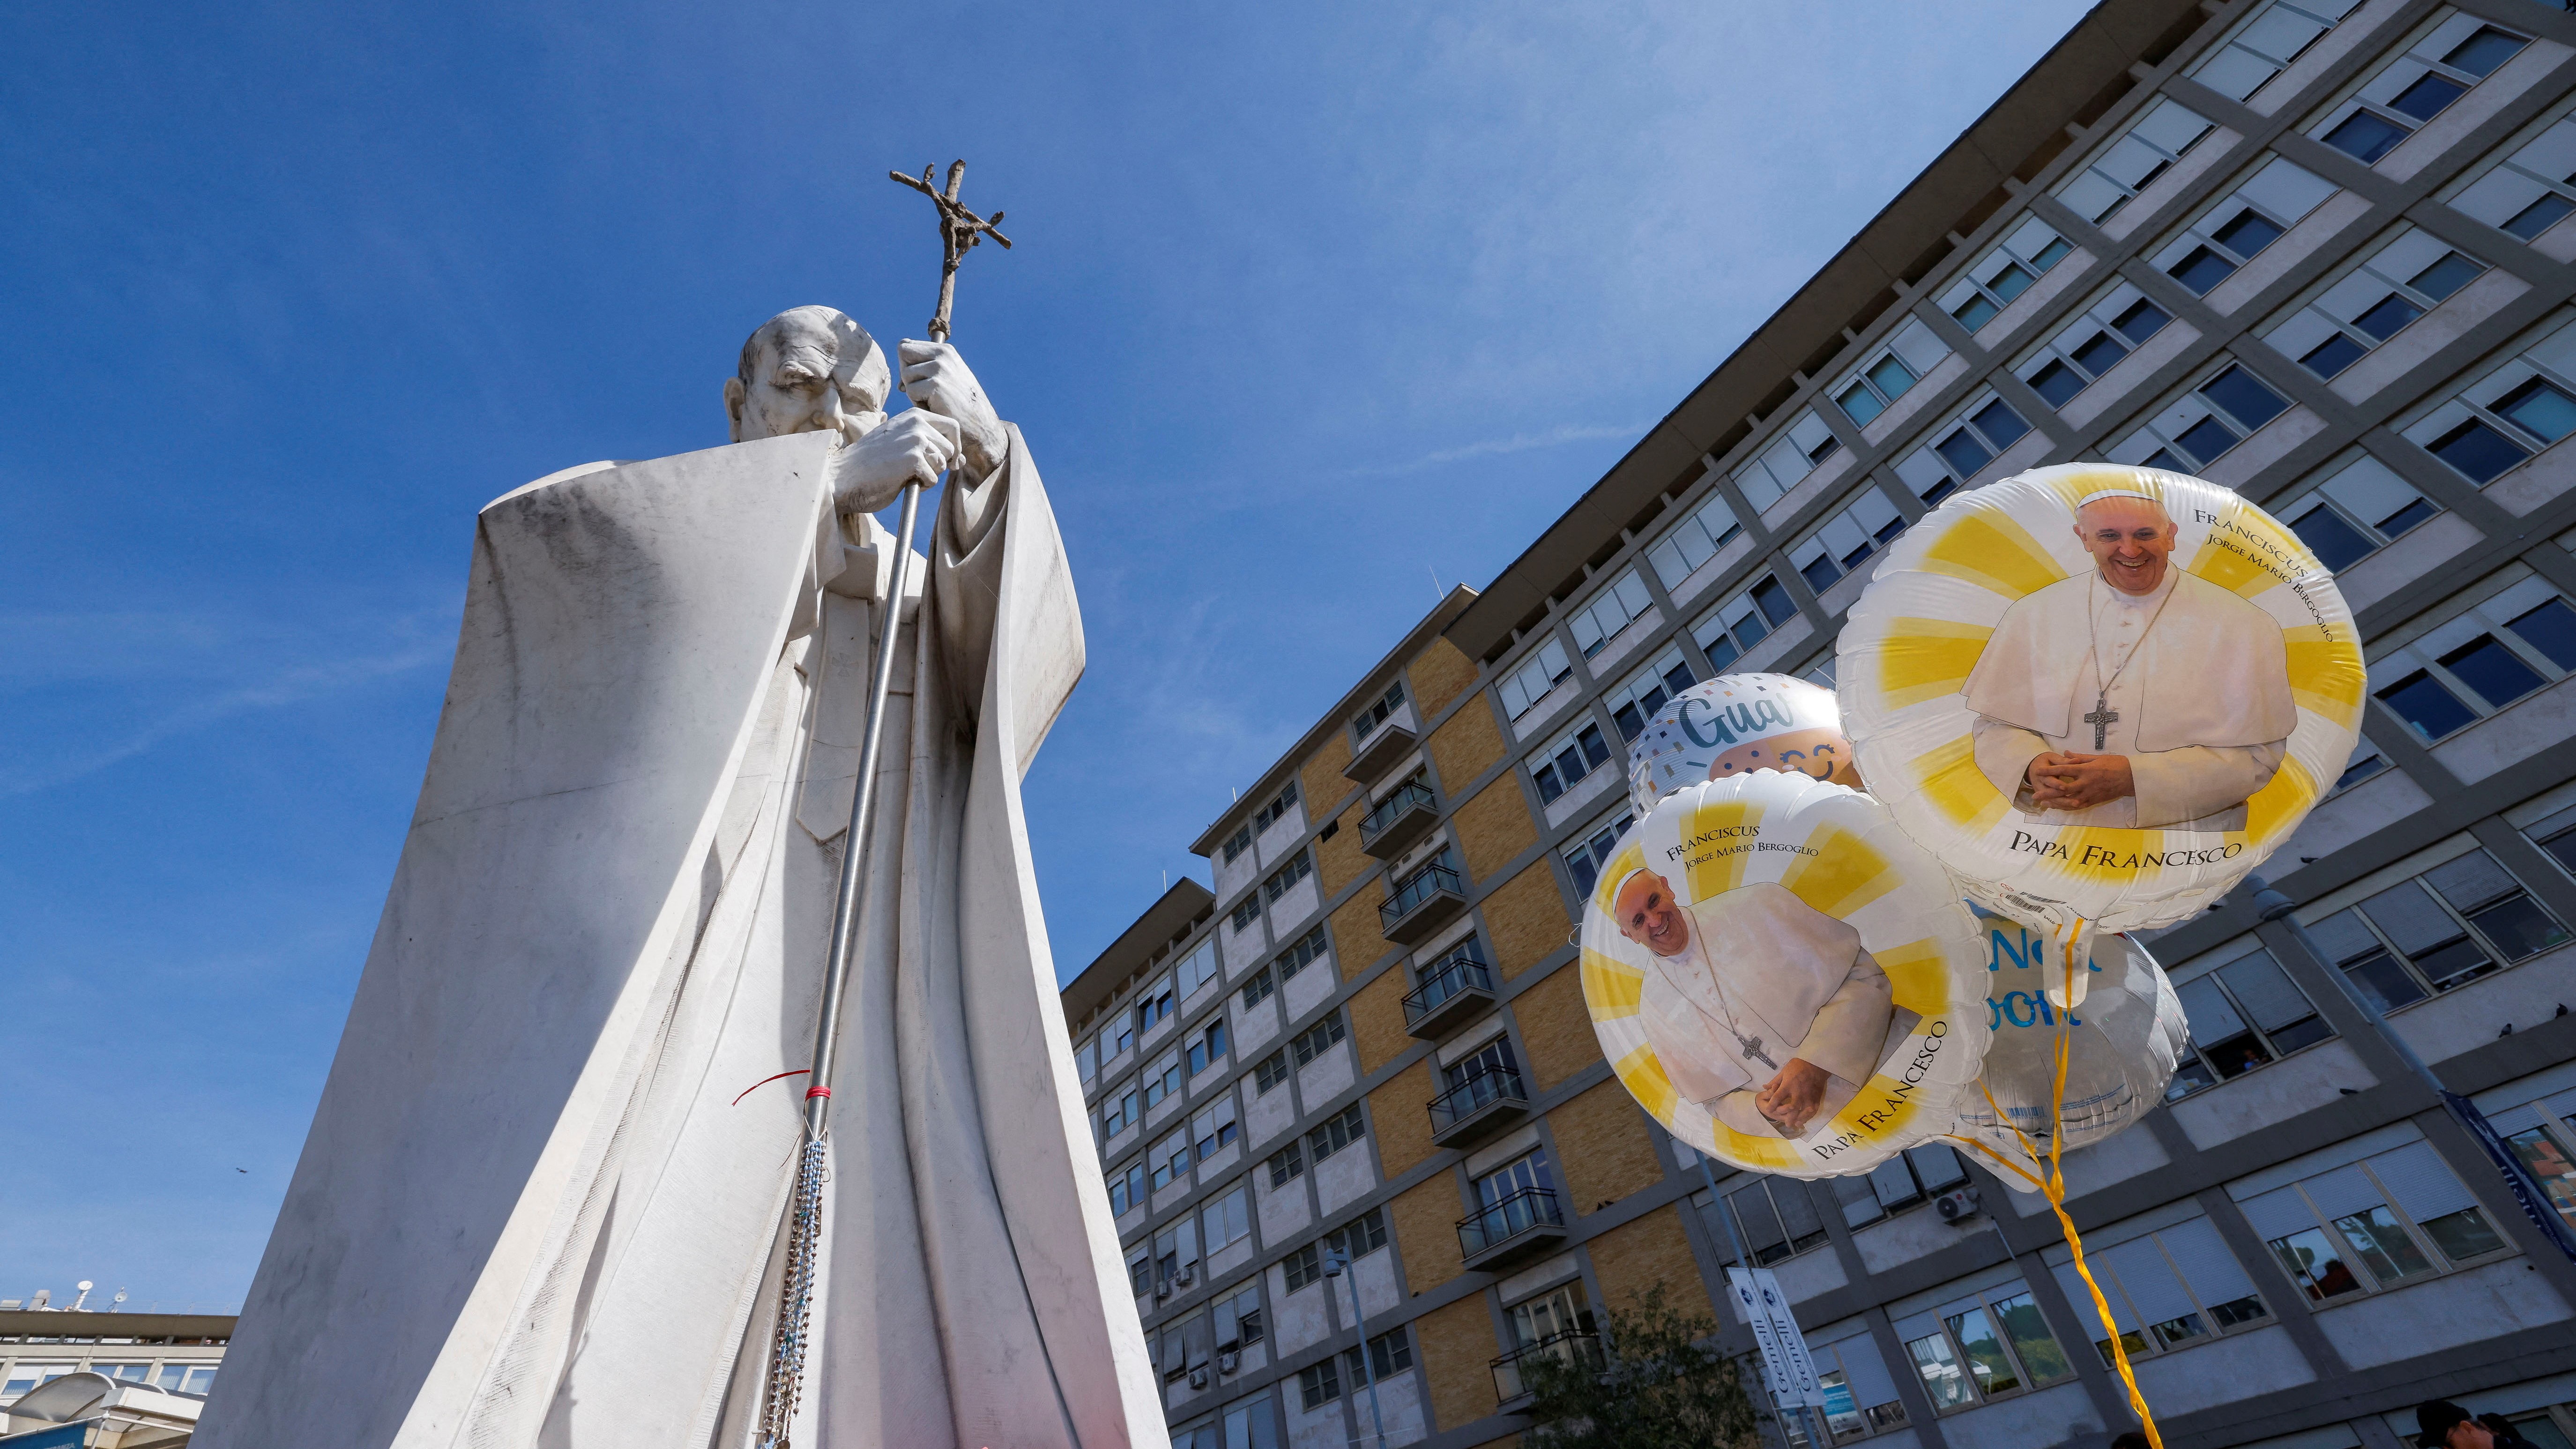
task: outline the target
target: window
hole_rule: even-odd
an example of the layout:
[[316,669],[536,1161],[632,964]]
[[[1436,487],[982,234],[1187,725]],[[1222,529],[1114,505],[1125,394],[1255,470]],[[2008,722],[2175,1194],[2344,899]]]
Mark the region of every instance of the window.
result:
[[1252,847],[1254,831],[1248,822],[1236,830],[1225,842],[1222,849],[1224,862],[1229,865]]
[[1579,649],[1587,659],[1595,655],[1630,622],[1651,608],[1651,599],[1642,577],[1633,568],[1626,571],[1572,614],[1569,623]]
[[1188,1286],[1196,1280],[1199,1255],[1196,1230],[1192,1219],[1184,1218],[1179,1223],[1158,1233],[1154,1239],[1155,1265],[1159,1286],[1178,1288]]
[[2321,379],[2331,379],[2480,275],[2487,267],[2435,237],[2410,226],[2305,307],[2267,334],[2265,340]]
[[1274,1052],[1257,1063],[1254,1072],[1257,1094],[1265,1094],[1287,1080],[1290,1072],[1284,1047]]
[[1204,1030],[1194,1034],[1187,1048],[1187,1063],[1190,1076],[1195,1076],[1223,1059],[1228,1050],[1228,1038],[1226,1024],[1221,1017],[1211,1022]]
[[2211,132],[2214,124],[2170,99],[2157,99],[2119,137],[2093,154],[2086,163],[2055,189],[2058,197],[2077,213],[2098,224],[2122,209]]
[[2360,4],[2359,0],[2273,0],[2260,6],[2188,72],[2193,78],[2237,101],[2247,101]]
[[[2215,1228],[2206,1218],[2197,1218],[2087,1252],[2087,1265],[2113,1315],[2122,1350],[2132,1359],[2209,1343],[2230,1331],[2270,1323],[2269,1310]],[[2083,1280],[2071,1264],[2046,1254],[2088,1337],[2101,1329]],[[2116,1363],[2110,1338],[2092,1339],[2106,1369]]]
[[1264,1316],[1257,1283],[1252,1283],[1214,1304],[1214,1345],[1219,1352],[1235,1352],[1250,1344],[1263,1341],[1265,1334]]
[[2152,417],[2144,427],[2110,450],[2111,461],[2195,474],[2289,407],[2287,403],[2243,366],[2233,363]]
[[1767,574],[1700,620],[1693,628],[1693,636],[1716,673],[1725,673],[1737,659],[1797,613],[1797,606],[1776,578]]
[[[1884,348],[1837,384],[1832,391],[1837,403],[1855,425],[1865,426],[1885,412],[1887,408],[1950,355],[1951,349],[1918,320],[1909,317],[1899,326]],[[2065,244],[2058,240],[2056,256],[2064,255]]]
[[1176,1130],[1154,1146],[1149,1155],[1150,1183],[1153,1189],[1159,1191],[1187,1173],[1191,1160],[1191,1140],[1186,1126]]
[[2551,1206],[2571,1227],[2576,1227],[2576,1130],[2571,1130],[2571,1117],[2576,1117],[2576,1092],[2561,1092],[2546,1100],[2488,1114],[2491,1124],[2540,1185]]
[[1266,832],[1271,825],[1285,816],[1289,810],[1299,804],[1299,792],[1297,783],[1292,779],[1276,796],[1257,810],[1252,822],[1255,833]]
[[1201,987],[1216,979],[1220,974],[1216,943],[1211,939],[1204,942],[1177,965],[1175,973],[1178,993],[1184,1000]]
[[1392,683],[1383,695],[1356,715],[1351,722],[1354,743],[1363,741],[1406,702],[1403,680],[1399,679]]
[[1338,1007],[1312,1026],[1292,1038],[1289,1048],[1299,1069],[1308,1065],[1332,1046],[1343,1041],[1346,1035],[1345,1018]]
[[2217,203],[2156,254],[2153,262],[2196,295],[2205,295],[2286,232],[2294,224],[2338,188],[2287,160],[2275,158],[2235,191]]
[[2453,208],[2525,241],[2532,241],[2576,208],[2576,149],[2576,116],[2561,120],[2455,196],[2449,203]]
[[[1964,482],[1986,466],[1994,456],[2030,432],[2029,425],[2002,400],[1989,394],[1948,425],[1933,431],[1937,440],[1929,447],[1951,478]],[[1937,492],[1925,501],[1933,501]]]
[[1955,1149],[1936,1143],[1910,1148],[1883,1163],[1867,1175],[1832,1179],[1832,1189],[1841,1202],[1847,1224],[1857,1227],[1929,1201],[1931,1196],[1968,1181],[1967,1174]]
[[2370,666],[2372,680],[2394,680],[2374,688],[2374,696],[2421,740],[2431,743],[2516,703],[2576,669],[2576,611],[2541,579],[2524,579],[2405,647],[2388,652]]
[[1250,1232],[1251,1189],[1246,1184],[1208,1202],[1202,1213],[1202,1234],[1206,1251],[1212,1254],[1248,1236]]
[[1874,1341],[1864,1333],[1832,1343],[1812,1345],[1810,1351],[1819,1381],[1828,1396],[1824,1412],[1829,1438],[1840,1441],[1904,1427],[1908,1421],[1894,1382]]
[[[2016,373],[2054,408],[2061,408],[2171,321],[2171,317],[2130,283],[2120,282],[2103,295],[2067,327],[2023,361]],[[1935,455],[1930,467],[1917,463],[1912,478],[1902,463],[1899,473],[1921,497],[1938,485],[1940,493],[1955,485]]]
[[1084,1038],[1075,1048],[1075,1053],[1079,1080],[1087,1086],[1097,1078],[1100,1039],[1096,1035]]
[[1339,1254],[1347,1261],[1355,1261],[1387,1246],[1388,1232],[1381,1208],[1371,1208],[1350,1222],[1325,1235],[1321,1243],[1326,1252]]
[[2022,1281],[2014,1280],[1896,1322],[1896,1327],[1938,1413],[1967,1408],[1998,1397],[2072,1377],[2073,1366],[2054,1338]]
[[2576,875],[2576,808],[2557,812],[2526,827],[2525,832],[2541,849],[2553,858],[2572,875]]
[[1561,645],[1551,637],[1543,640],[1527,659],[1501,682],[1499,692],[1509,717],[1516,721],[1572,673],[1572,667]]
[[1215,1104],[1195,1114],[1190,1127],[1194,1159],[1202,1162],[1239,1139],[1236,1104],[1231,1093],[1226,1093]]
[[1150,1111],[1162,1101],[1180,1090],[1182,1079],[1182,1064],[1179,1052],[1175,1051],[1150,1071],[1143,1084],[1142,1103],[1145,1110]]
[[1292,887],[1312,873],[1311,853],[1301,848],[1263,882],[1263,897],[1266,902],[1274,903]]
[[1304,1140],[1307,1154],[1311,1160],[1318,1163],[1365,1137],[1365,1121],[1360,1104],[1356,1102],[1307,1133]]
[[1588,898],[1632,821],[1629,807],[1622,806],[1583,831],[1562,849],[1562,853],[1579,894]]
[[1360,1371],[1360,1350],[1355,1348],[1342,1351],[1342,1375],[1345,1380],[1357,1382],[1381,1381],[1412,1367],[1413,1359],[1406,1327],[1401,1326],[1368,1341],[1369,1377],[1364,1377]]
[[1580,780],[1610,760],[1612,752],[1596,723],[1586,721],[1529,759],[1528,764],[1543,802],[1552,803]]
[[2333,1036],[2334,1032],[2269,953],[2258,949],[2176,986],[2191,1032],[2166,1095],[2170,1101],[2231,1078]]
[[1293,1140],[1290,1144],[1271,1155],[1266,1161],[1270,1176],[1271,1187],[1277,1189],[1304,1172],[1306,1164],[1299,1144]]
[[1505,1313],[1509,1328],[1508,1352],[1492,1364],[1497,1400],[1507,1404],[1525,1392],[1519,1365],[1538,1358],[1556,1362],[1582,1361],[1598,1366],[1605,1364],[1594,1317],[1579,1282],[1559,1287],[1541,1296],[1509,1307]]
[[1305,1245],[1289,1255],[1282,1263],[1287,1292],[1294,1293],[1324,1278],[1321,1246],[1320,1242]]
[[1838,441],[1822,418],[1811,409],[1802,411],[1785,432],[1735,472],[1734,478],[1747,503],[1756,510],[1763,509],[1793,488],[1838,448]]
[[1134,1020],[1137,1031],[1142,1034],[1168,1016],[1173,1009],[1175,997],[1170,979],[1166,978],[1145,989],[1134,1009]]
[[1560,1221],[1554,1201],[1556,1189],[1546,1152],[1542,1148],[1473,1180],[1474,1204],[1483,1214],[1478,1223],[1486,1229],[1486,1241],[1498,1241],[1534,1222]]
[[1302,1407],[1310,1412],[1340,1397],[1341,1388],[1338,1372],[1339,1355],[1334,1355],[1299,1371],[1299,1385]]
[[2456,397],[2400,431],[2478,486],[2491,482],[2576,429],[2576,325],[2567,326],[2531,347],[2525,353],[2464,388]]
[[2473,16],[2455,15],[2433,29],[2335,109],[2309,134],[2365,164],[2372,165],[2529,43],[2526,38],[2483,23]]
[[2333,964],[2382,1012],[2392,1011],[2538,955],[2570,940],[2569,932],[2483,849],[2473,849],[2413,878],[2396,883],[2310,926],[2311,934]]
[[2070,244],[2046,223],[2034,217],[2028,218],[1967,270],[1939,299],[1939,305],[1971,333],[1977,332],[2073,250]]
[[1286,949],[1273,961],[1281,982],[1291,979],[1307,965],[1326,954],[1327,939],[1324,925],[1318,924]]
[[1892,501],[1875,488],[1864,490],[1849,508],[1824,522],[1807,540],[1790,550],[1791,563],[1818,595],[1847,574],[1856,571],[1907,526]]
[[1648,559],[1667,590],[1677,589],[1688,576],[1744,532],[1724,498],[1712,489],[1699,505],[1646,550]]
[[1260,918],[1260,903],[1256,896],[1247,895],[1245,899],[1230,912],[1230,930],[1238,934],[1250,928]]
[[1678,646],[1667,649],[1664,654],[1604,696],[1603,705],[1609,710],[1623,742],[1632,741],[1671,699],[1694,682],[1692,671]]
[[2472,1196],[2429,1144],[2420,1140],[2243,1200],[2238,1206],[2312,1305],[2376,1291],[2510,1251],[2505,1240],[2490,1226]]
[[1105,1052],[1104,1060],[1113,1059],[1126,1053],[1133,1044],[1135,1033],[1132,1015],[1122,1014],[1117,1020],[1114,1052]]
[[1141,1119],[1141,1108],[1138,1094],[1132,1090],[1120,1095],[1102,1111],[1102,1135],[1104,1141],[1113,1138],[1136,1124]]
[[2272,508],[2328,569],[2341,572],[2437,514],[2441,510],[2373,457],[2363,453],[2303,495]]
[[1254,1006],[1272,995],[1276,987],[1276,980],[1272,967],[1265,965],[1248,978],[1239,992],[1243,1006],[1247,1008]]
[[1143,1159],[1136,1159],[1108,1175],[1109,1192],[1114,1216],[1123,1216],[1130,1211],[1145,1205],[1147,1198],[1147,1174]]
[[1494,1102],[1527,1097],[1508,1037],[1497,1037],[1461,1060],[1439,1069],[1443,1093],[1429,1105],[1435,1134]]
[[1789,1179],[1750,1177],[1726,1190],[1725,1208],[1733,1217],[1734,1233],[1719,1216],[1716,1203],[1705,1190],[1693,1196],[1692,1203],[1699,1211],[1723,1264],[1738,1262],[1732,1246],[1738,1233],[1755,1266],[1765,1266],[1830,1243],[1817,1203],[1805,1184]]

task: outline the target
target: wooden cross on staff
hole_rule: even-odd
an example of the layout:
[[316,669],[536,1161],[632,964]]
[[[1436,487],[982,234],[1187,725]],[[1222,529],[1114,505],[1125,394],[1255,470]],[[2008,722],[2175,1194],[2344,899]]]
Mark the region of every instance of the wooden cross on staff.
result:
[[933,185],[935,166],[927,165],[918,179],[899,171],[890,171],[889,177],[930,197],[938,205],[943,246],[942,278],[936,314],[929,324],[929,338],[944,343],[949,336],[955,277],[964,253],[988,235],[1008,250],[1013,243],[996,228],[1006,213],[997,210],[988,221],[965,207],[958,200],[965,166],[962,159],[951,162],[944,194]]

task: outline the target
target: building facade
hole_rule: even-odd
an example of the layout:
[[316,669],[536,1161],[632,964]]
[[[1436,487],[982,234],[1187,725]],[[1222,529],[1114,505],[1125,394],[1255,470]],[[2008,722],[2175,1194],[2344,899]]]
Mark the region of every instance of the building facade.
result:
[[170,1393],[201,1397],[210,1392],[235,1325],[234,1314],[112,1313],[25,1309],[12,1300],[0,1304],[0,1407],[50,1380],[75,1372],[95,1372],[117,1381],[148,1385]]
[[[2576,490],[2576,237],[2576,14],[2531,0],[2112,0],[2096,9],[1481,593],[1456,590],[1368,673],[1199,840],[1216,887],[1178,886],[1065,992],[1127,1261],[1179,1442],[1193,1449],[1513,1441],[1521,1361],[1594,1350],[1597,1314],[1656,1284],[1749,1351],[1750,1331],[1713,1307],[1736,1241],[1780,1276],[1837,1397],[1826,1433],[1877,1447],[2096,1444],[2132,1423],[2102,1334],[2046,1209],[1933,1146],[1861,1178],[1805,1183],[1705,1168],[1632,1105],[1593,1043],[1569,934],[1628,817],[1623,745],[1675,688],[1725,671],[1776,670],[1832,682],[1834,635],[1887,541],[1947,495],[2040,464],[2093,458],[2167,466],[2224,483],[2289,522],[2336,571],[2364,634],[2371,697],[2353,764],[2268,871],[2301,925],[2257,919],[2250,890],[2151,940],[2190,1012],[2194,1043],[2165,1107],[2069,1165],[2073,1213],[2169,1446],[2397,1449],[2428,1397],[2508,1414],[2544,1447],[2576,1442],[2576,1264],[2550,1248],[2399,1048],[2478,1103],[2576,1222]],[[2024,943],[1996,935],[1997,1013],[2011,1009]],[[1926,1204],[1965,1184],[1985,1209],[1954,1224]]]

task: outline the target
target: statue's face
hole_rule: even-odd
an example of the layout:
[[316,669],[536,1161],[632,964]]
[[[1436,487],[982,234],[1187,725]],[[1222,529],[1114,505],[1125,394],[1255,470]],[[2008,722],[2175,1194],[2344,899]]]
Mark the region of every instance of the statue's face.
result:
[[1615,903],[1615,920],[1622,935],[1661,956],[1675,956],[1687,949],[1689,938],[1689,917],[1675,901],[1667,881],[1650,871],[1637,874],[1621,887]]
[[2107,584],[2130,595],[2152,592],[2163,581],[2174,542],[2174,525],[2161,505],[2146,499],[2121,497],[2095,500],[2077,511],[2076,531]]
[[840,340],[817,318],[790,312],[777,319],[766,332],[750,382],[729,381],[726,392],[734,442],[812,431],[835,431],[854,438],[883,417],[872,409],[874,400],[845,391],[835,378]]

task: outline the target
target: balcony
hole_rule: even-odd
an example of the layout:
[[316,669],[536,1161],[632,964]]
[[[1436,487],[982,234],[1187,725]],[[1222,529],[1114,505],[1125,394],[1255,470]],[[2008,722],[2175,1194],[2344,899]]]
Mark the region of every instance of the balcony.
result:
[[1606,1370],[1606,1358],[1596,1331],[1569,1329],[1546,1337],[1493,1360],[1490,1365],[1500,1408],[1507,1413],[1523,1406],[1531,1391],[1523,1385],[1521,1365],[1537,1360],[1581,1363],[1597,1372]]
[[1554,1192],[1532,1187],[1515,1192],[1456,1225],[1466,1270],[1493,1270],[1552,1248],[1566,1237],[1566,1227]]
[[1474,1076],[1428,1103],[1433,1143],[1446,1149],[1478,1140],[1528,1117],[1530,1109],[1528,1095],[1518,1071],[1499,1067]]
[[1490,1008],[1496,999],[1487,965],[1462,951],[1445,958],[1424,976],[1418,988],[1403,998],[1408,1033],[1423,1040],[1438,1040]]
[[1383,859],[1396,856],[1423,838],[1437,822],[1437,811],[1432,792],[1419,781],[1408,781],[1373,807],[1360,823],[1361,845],[1365,853]]
[[1346,778],[1364,784],[1381,776],[1418,743],[1415,733],[1404,725],[1388,720],[1377,724],[1364,736],[1354,742],[1353,758],[1343,771]]
[[1461,877],[1448,864],[1448,851],[1398,882],[1380,908],[1382,936],[1403,945],[1415,944],[1465,911],[1467,902]]

